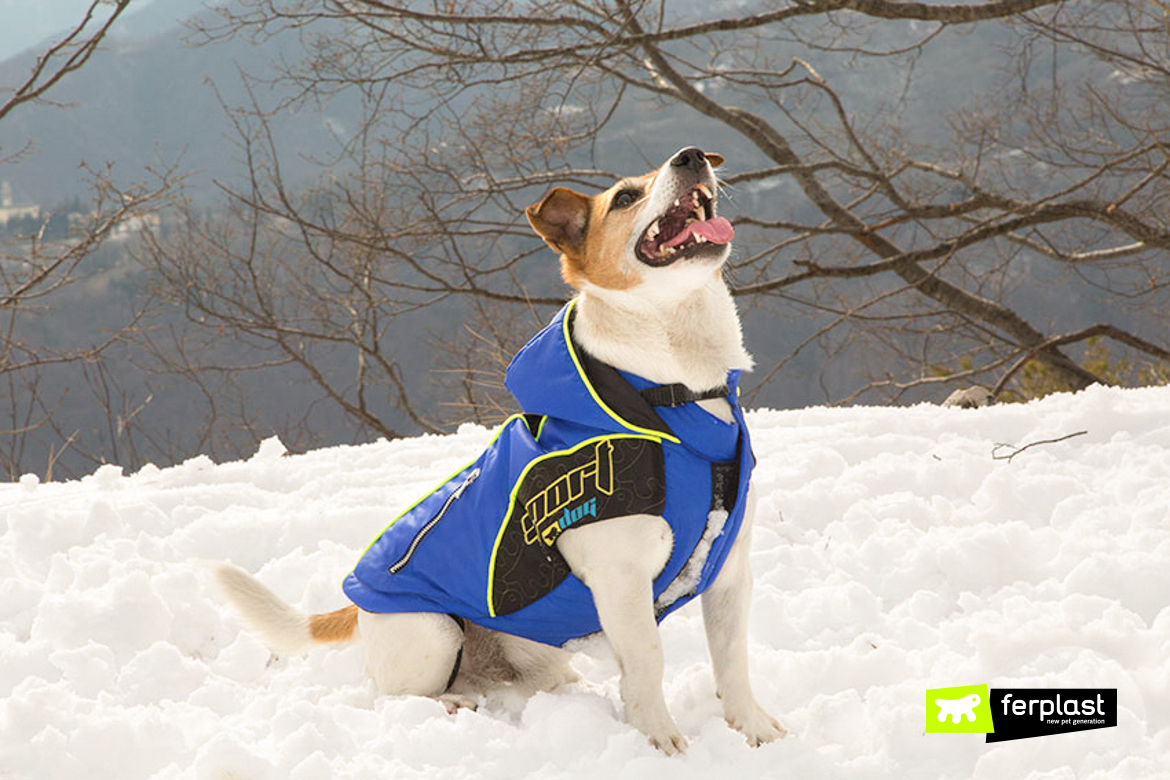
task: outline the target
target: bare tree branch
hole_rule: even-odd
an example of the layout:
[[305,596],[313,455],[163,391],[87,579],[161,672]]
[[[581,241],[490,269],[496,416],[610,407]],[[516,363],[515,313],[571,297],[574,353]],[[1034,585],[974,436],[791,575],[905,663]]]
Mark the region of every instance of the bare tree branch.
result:
[[[0,106],[0,121],[19,106],[40,100],[67,76],[83,67],[101,44],[116,20],[129,6],[131,0],[92,0],[80,22],[63,38],[55,43],[43,54],[39,56],[30,75]],[[110,15],[93,27],[99,9],[104,12],[107,8]]]

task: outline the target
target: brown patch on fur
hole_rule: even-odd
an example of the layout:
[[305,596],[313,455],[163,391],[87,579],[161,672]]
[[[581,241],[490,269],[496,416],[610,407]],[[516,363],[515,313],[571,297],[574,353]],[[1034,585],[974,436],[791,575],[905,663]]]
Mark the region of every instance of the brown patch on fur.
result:
[[[550,247],[561,254],[562,276],[568,284],[579,290],[586,281],[599,287],[617,290],[627,289],[640,283],[642,278],[626,259],[635,224],[641,214],[641,202],[649,193],[661,168],[638,177],[624,179],[596,196],[586,196],[564,187],[553,188],[540,202],[527,207],[526,214],[531,225]],[[626,192],[636,194],[637,200],[628,205],[613,206],[614,199]],[[719,167],[726,160],[718,153],[706,153],[705,157],[712,167]]]
[[312,615],[309,621],[310,635],[314,641],[324,643],[344,642],[353,639],[357,627],[358,609],[355,605],[351,605],[327,614]]
[[640,212],[637,204],[612,209],[613,199],[623,192],[636,192],[639,200],[649,192],[657,173],[655,171],[636,178],[624,179],[600,194],[590,197],[562,188],[553,189],[538,203],[528,207],[525,212],[532,226],[551,248],[561,253],[562,275],[567,283],[579,290],[585,282],[608,289],[627,289],[638,284],[642,278],[626,265],[625,259],[632,233]]
[[562,270],[568,282],[575,287],[581,286],[576,280],[584,280],[600,287],[617,290],[630,288],[641,282],[641,277],[626,261],[635,224],[641,215],[641,204],[615,208],[612,206],[614,198],[625,192],[638,193],[639,201],[647,196],[657,175],[657,171],[636,178],[625,179],[592,199],[590,220],[581,257],[566,255],[567,262]]
[[539,203],[527,207],[526,215],[531,225],[550,247],[559,252],[568,252],[580,247],[583,241],[588,224],[591,198],[564,187],[557,187],[546,194]]

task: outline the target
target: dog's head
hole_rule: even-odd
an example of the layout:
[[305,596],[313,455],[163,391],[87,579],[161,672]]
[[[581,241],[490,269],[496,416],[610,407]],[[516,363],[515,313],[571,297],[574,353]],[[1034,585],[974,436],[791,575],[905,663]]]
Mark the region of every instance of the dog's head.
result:
[[638,177],[623,179],[608,189],[591,197],[563,187],[553,189],[540,202],[528,207],[526,213],[531,225],[550,247],[561,254],[562,274],[568,283],[578,289],[596,287],[611,290],[628,290],[670,274],[671,281],[705,283],[721,266],[729,254],[733,228],[727,220],[716,215],[717,186],[713,168],[723,163],[723,157],[691,147],[680,150],[656,170]]

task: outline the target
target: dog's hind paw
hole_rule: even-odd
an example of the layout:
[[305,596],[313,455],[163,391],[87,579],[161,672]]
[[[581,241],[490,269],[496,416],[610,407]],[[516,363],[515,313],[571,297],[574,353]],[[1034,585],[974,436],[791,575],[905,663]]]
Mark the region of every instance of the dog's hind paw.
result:
[[468,709],[472,711],[477,710],[478,704],[475,700],[463,695],[448,692],[440,695],[437,699],[446,709],[448,713],[453,715],[460,709]]
[[748,711],[745,715],[735,716],[728,715],[726,719],[731,727],[743,733],[751,747],[757,747],[763,744],[785,737],[788,733],[778,720],[769,715],[765,710],[757,705]]

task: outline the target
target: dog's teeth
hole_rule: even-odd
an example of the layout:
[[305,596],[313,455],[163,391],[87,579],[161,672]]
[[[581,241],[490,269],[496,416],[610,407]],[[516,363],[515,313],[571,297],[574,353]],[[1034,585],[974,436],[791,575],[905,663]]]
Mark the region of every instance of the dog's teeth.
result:
[[704,236],[696,234],[694,237],[695,243],[703,243],[707,241],[707,240]]
[[696,185],[696,190],[700,193],[707,198],[711,198],[712,194],[711,190],[704,184],[700,183],[701,184]]
[[659,223],[656,219],[650,226],[647,230],[646,234],[647,238],[652,239],[657,236],[660,231],[660,227]]

